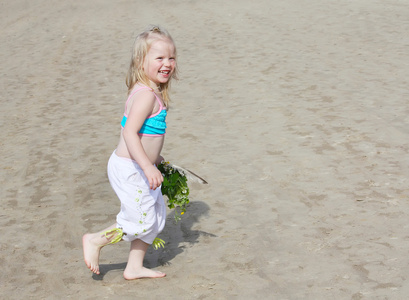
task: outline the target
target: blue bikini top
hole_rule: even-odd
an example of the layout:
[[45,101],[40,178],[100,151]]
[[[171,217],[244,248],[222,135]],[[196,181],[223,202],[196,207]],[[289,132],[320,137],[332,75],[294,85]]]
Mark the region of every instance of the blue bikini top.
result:
[[[167,110],[163,106],[158,96],[154,93],[155,97],[159,104],[160,108],[157,112],[149,116],[144,122],[141,128],[138,133],[138,135],[155,136],[160,136],[165,134],[167,126],[166,127],[166,122]],[[128,116],[126,112],[128,103],[132,96],[137,92],[143,89],[152,89],[148,87],[141,87],[132,92],[128,98],[125,105],[125,111],[122,120],[121,125],[124,129]]]

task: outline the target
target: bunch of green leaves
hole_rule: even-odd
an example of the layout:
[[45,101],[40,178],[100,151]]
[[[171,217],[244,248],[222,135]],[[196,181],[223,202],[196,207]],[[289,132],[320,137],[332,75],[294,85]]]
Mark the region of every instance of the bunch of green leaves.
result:
[[187,205],[189,202],[189,188],[187,182],[187,178],[185,174],[181,171],[174,168],[167,162],[163,162],[157,166],[162,174],[164,179],[161,189],[163,195],[166,195],[167,199],[168,207],[171,209],[175,208],[175,218],[174,216],[176,222],[182,218],[179,216],[185,213]]

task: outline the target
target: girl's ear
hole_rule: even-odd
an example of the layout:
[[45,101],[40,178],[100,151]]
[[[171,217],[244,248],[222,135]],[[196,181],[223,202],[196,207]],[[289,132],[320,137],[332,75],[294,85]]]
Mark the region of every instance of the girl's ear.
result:
[[[145,58],[144,58],[142,59],[141,60],[141,61],[140,66],[141,64],[141,69],[144,71]],[[138,59],[140,59],[139,57]]]

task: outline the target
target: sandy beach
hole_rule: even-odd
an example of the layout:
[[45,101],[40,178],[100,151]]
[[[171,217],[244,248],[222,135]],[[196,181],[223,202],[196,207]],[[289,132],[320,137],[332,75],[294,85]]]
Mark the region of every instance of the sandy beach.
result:
[[[295,0],[225,1],[82,1],[1,1],[0,8],[1,103],[0,122],[1,188],[0,299],[366,299],[406,299],[409,292],[409,4],[404,0],[308,1]],[[122,277],[129,251],[129,242],[106,247],[101,252],[101,275],[92,275],[83,262],[81,238],[85,232],[93,232],[113,223],[120,204],[109,184],[106,173],[108,158],[117,145],[126,94],[125,78],[134,37],[149,24],[160,24],[169,30],[177,44],[180,80],[172,85],[168,125],[163,155],[167,160],[190,169],[206,179],[209,185],[190,184],[191,203],[181,222],[173,223],[173,211],[168,211],[167,225],[159,237],[167,242],[165,249],[147,251],[145,265],[168,274],[164,279],[127,281]]]

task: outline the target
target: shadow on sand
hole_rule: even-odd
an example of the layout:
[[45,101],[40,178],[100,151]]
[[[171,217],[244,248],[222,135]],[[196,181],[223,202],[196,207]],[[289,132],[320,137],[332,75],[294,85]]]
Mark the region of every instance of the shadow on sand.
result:
[[[205,203],[201,201],[192,201],[189,205],[185,214],[180,221],[176,223],[174,219],[174,211],[172,210],[167,217],[166,225],[162,233],[158,237],[166,241],[165,247],[155,250],[150,246],[144,260],[144,265],[149,268],[154,268],[163,265],[170,265],[173,258],[182,253],[187,246],[191,246],[199,242],[199,237],[202,236],[216,237],[216,235],[198,230],[192,230],[193,226],[198,223],[200,218],[207,215],[209,211],[209,206]],[[100,270],[101,274],[92,276],[94,280],[103,280],[104,275],[113,270],[124,270],[126,266],[126,262],[122,263],[112,264],[100,264]]]

